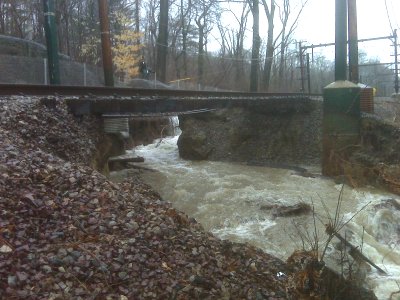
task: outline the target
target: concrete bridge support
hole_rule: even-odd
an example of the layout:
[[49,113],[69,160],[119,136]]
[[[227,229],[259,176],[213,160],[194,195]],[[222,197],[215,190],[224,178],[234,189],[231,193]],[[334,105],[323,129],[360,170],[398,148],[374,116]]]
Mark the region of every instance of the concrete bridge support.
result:
[[323,119],[323,143],[322,166],[322,174],[328,176],[337,176],[344,175],[343,163],[349,158],[351,154],[360,144],[360,128],[361,124],[360,117],[360,94],[361,90],[358,86],[351,82],[343,80],[339,80],[327,86],[324,90]]

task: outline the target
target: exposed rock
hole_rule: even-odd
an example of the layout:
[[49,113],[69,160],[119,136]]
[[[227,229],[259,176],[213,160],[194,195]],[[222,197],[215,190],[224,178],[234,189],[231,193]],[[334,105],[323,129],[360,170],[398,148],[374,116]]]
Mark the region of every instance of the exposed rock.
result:
[[140,120],[134,119],[129,120],[129,128],[130,136],[128,142],[129,147],[140,145],[146,145],[152,143],[155,139],[162,138],[169,135],[173,135],[174,131],[174,128],[170,118],[161,118],[157,119]]
[[261,106],[257,109],[247,108],[232,108],[196,115],[179,116],[182,133],[178,141],[179,152],[182,158],[189,159],[201,159],[244,162],[299,164],[312,163],[319,163],[321,154],[321,127],[322,107],[321,102],[311,101],[303,112],[291,109],[274,111],[270,108],[264,110]]
[[207,138],[204,132],[199,131],[191,134],[187,138],[186,135],[183,131],[178,140],[179,154],[181,158],[192,160],[204,160],[208,158],[213,149],[212,145],[207,143]]
[[[282,106],[274,112],[273,105],[262,107],[232,108],[196,115],[187,115],[179,117],[182,133],[178,141],[179,152],[182,158],[197,160],[206,159],[211,160],[245,162],[254,165],[278,167],[294,169],[297,175],[309,177],[315,176],[304,170],[298,170],[290,166],[316,164],[320,163],[322,144],[322,131],[322,102],[316,101],[311,101],[307,103],[300,103],[304,108],[282,110]],[[355,187],[367,184],[383,187],[395,193],[400,194],[400,129],[397,114],[400,109],[400,104],[393,102],[378,101],[375,105],[378,115],[363,114],[361,121],[361,138],[359,143],[345,149],[340,153],[331,153],[330,158],[341,175],[336,178],[337,182],[346,183]],[[396,114],[392,122],[388,122],[386,105],[390,108],[390,112]]]
[[343,174],[341,181],[356,187],[362,185],[369,184],[385,188],[395,193],[400,194],[400,153],[399,149],[400,141],[400,128],[394,124],[390,124],[375,116],[366,116],[362,117],[361,138],[360,144],[353,147],[349,153],[347,153],[345,158],[342,154],[332,153],[332,159],[336,160],[338,168],[341,168]]
[[272,216],[275,217],[286,217],[297,216],[307,214],[311,212],[312,210],[310,205],[302,202],[303,203],[299,203],[292,205],[287,206],[283,205],[262,205],[259,209],[264,210],[270,211]]

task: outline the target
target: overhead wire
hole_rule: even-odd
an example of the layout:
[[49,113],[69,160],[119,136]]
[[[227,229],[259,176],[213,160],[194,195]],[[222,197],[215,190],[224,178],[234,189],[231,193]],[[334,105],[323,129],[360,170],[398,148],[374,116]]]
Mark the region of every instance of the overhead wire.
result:
[[391,19],[389,13],[387,2],[387,0],[384,1],[385,4],[386,12],[389,23],[391,30],[391,32],[394,32],[394,29],[392,25]]
[[391,0],[390,2],[391,6],[391,10],[392,14],[394,11],[395,16],[394,17],[395,24],[397,29],[400,29],[400,27],[398,21],[397,22],[398,18],[396,17],[398,16],[400,17],[399,15],[397,15],[398,11],[399,10],[396,10],[393,4],[393,1]]

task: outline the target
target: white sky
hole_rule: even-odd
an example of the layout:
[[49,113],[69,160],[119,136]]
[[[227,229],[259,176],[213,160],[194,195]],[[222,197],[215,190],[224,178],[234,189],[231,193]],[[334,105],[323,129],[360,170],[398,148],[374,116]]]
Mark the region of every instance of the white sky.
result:
[[[358,35],[359,39],[388,36],[392,34],[392,29],[398,29],[398,35],[400,35],[400,0],[386,0],[388,12],[386,9],[385,0],[357,0],[358,30]],[[335,0],[309,0],[302,14],[296,33],[296,38],[311,44],[329,43],[335,41]],[[378,42],[365,42],[359,44],[359,48],[367,52],[369,57],[379,57],[383,63],[394,60],[390,56],[393,51],[390,40],[383,40]]]
[[[400,37],[400,0],[386,0],[387,6],[386,10],[385,0],[357,0],[358,28],[358,38],[362,39],[387,36],[392,35],[392,29],[398,29],[398,34]],[[295,40],[302,41],[304,45],[327,43],[331,43],[335,41],[335,0],[309,0],[300,17],[298,26],[295,33]],[[389,39],[375,42],[365,42],[359,44],[359,49],[366,52],[369,58],[378,58],[382,62],[390,62],[395,59],[389,55],[394,53]],[[266,32],[267,28],[265,15],[263,7],[260,4],[260,30],[261,38],[265,41],[267,36]],[[333,60],[334,54],[334,47],[314,49],[314,53],[320,53]],[[252,29],[252,17],[250,13],[249,17],[246,48],[251,48]],[[223,17],[225,22],[223,22],[236,27],[237,22],[226,13]],[[240,17],[241,4],[228,4],[230,8],[237,12],[237,16]],[[292,5],[301,0],[291,0]],[[280,21],[276,20],[276,27],[279,27],[278,22]],[[214,37],[219,36],[215,32]]]

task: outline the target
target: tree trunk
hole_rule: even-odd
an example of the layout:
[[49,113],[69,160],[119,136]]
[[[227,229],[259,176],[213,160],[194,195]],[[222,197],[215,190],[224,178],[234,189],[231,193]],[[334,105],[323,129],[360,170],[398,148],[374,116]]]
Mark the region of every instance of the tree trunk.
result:
[[12,31],[12,35],[16,36],[20,38],[24,38],[22,29],[22,25],[20,20],[20,16],[18,13],[17,5],[15,2],[11,2],[12,23],[13,24]]
[[[268,14],[267,12],[267,8],[265,7],[268,21],[268,33],[266,49],[266,54],[264,68],[264,87],[267,92],[270,90],[271,73],[273,61],[274,49],[274,20],[275,8],[275,4],[274,0],[271,0],[271,6]],[[266,6],[265,0],[263,0],[265,6]]]
[[[187,13],[185,14],[184,15],[183,0],[181,0],[181,16],[182,36],[182,47],[183,65],[183,69],[185,78],[188,77],[187,57],[187,40],[188,32],[186,28],[188,25],[185,24],[185,18],[187,15]],[[191,1],[189,0],[188,7],[191,5]],[[189,12],[189,8],[188,8],[188,12]]]
[[5,16],[4,5],[3,1],[0,0],[0,34],[5,34]]
[[64,16],[65,14],[65,26],[66,30],[65,33],[66,37],[66,41],[67,55],[70,56],[71,56],[70,36],[70,16],[69,11],[70,13],[70,8],[67,3],[65,7],[65,9]]
[[237,85],[236,88],[244,89],[246,85],[243,81],[244,67],[244,54],[243,56],[244,51],[243,47],[244,43],[245,34],[249,11],[246,4],[244,4],[243,7],[241,16],[239,24],[239,29],[236,35],[236,43],[234,47],[235,67],[235,81]]
[[204,25],[200,26],[199,27],[199,34],[198,53],[198,83],[201,87],[203,85],[204,65]]
[[157,73],[157,77],[160,81],[165,82],[166,80],[166,68],[168,48],[168,0],[160,0],[160,11],[159,32],[157,42],[157,68],[156,66]]
[[[140,2],[139,0],[135,0],[135,29],[136,33],[139,33],[140,31]],[[136,41],[137,45],[140,45],[140,37],[138,37]]]
[[106,0],[98,0],[99,10],[99,14],[101,34],[102,56],[104,74],[105,86],[114,86],[113,67],[112,55],[110,34],[109,13],[108,5]]
[[257,92],[258,90],[258,86],[259,64],[259,55],[260,47],[259,24],[259,4],[258,0],[253,0],[252,8],[253,20],[253,30],[252,53],[251,67],[250,80],[250,91],[253,92]]
[[285,26],[282,31],[281,41],[280,50],[280,59],[278,71],[278,87],[281,92],[281,88],[286,84],[284,76],[285,66],[285,57],[287,44],[286,43],[286,37]]

